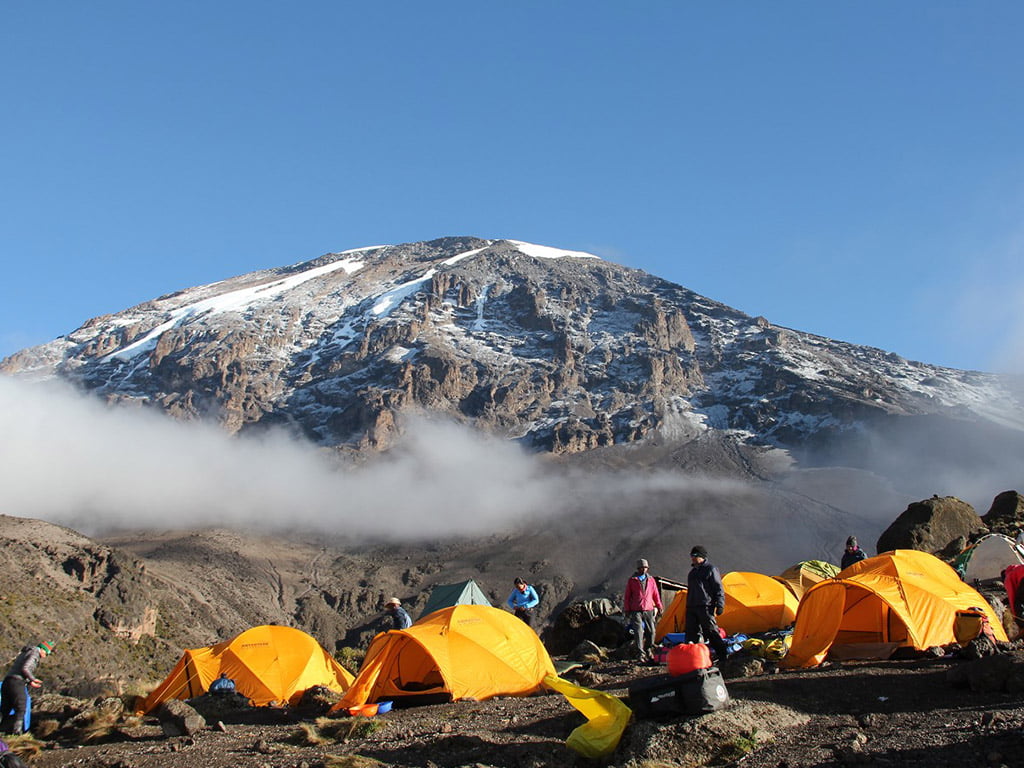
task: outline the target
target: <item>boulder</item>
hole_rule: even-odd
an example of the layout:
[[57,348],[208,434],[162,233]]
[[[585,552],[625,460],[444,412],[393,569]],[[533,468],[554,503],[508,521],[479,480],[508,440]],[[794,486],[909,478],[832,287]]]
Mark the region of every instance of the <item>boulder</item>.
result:
[[967,687],[976,692],[1007,692],[1018,693],[1024,689],[1024,651],[1017,650],[1011,653],[998,653],[964,663],[949,670],[947,674],[947,681],[958,687]]
[[912,503],[882,534],[877,541],[877,552],[881,553],[897,549],[913,549],[933,554],[941,552],[954,540],[962,536],[969,540],[976,534],[988,529],[970,504],[955,497],[942,497],[934,496],[930,499]]
[[615,648],[622,644],[626,636],[626,632],[619,609],[613,602],[607,599],[573,602],[557,617],[549,631],[545,633],[544,642],[549,651],[556,655],[569,653],[582,642],[589,641],[604,648]]
[[156,713],[162,730],[165,735],[170,737],[177,736],[189,736],[206,727],[206,720],[192,707],[183,701],[176,699],[170,699],[162,702]]
[[1014,490],[1009,490],[998,494],[994,499],[988,512],[981,518],[984,524],[991,530],[1015,538],[1018,532],[1024,528],[1024,496]]

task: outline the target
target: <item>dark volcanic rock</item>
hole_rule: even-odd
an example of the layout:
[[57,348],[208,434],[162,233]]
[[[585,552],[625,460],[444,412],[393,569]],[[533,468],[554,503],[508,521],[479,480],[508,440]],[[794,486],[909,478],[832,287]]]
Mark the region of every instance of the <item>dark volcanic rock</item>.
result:
[[206,720],[192,707],[183,701],[175,699],[169,699],[161,704],[157,710],[157,715],[161,728],[166,736],[184,736],[191,735],[206,727]]
[[1024,527],[1024,496],[1013,489],[999,494],[995,497],[989,510],[981,519],[990,530],[1013,537]]
[[899,549],[914,549],[934,554],[941,551],[960,536],[970,539],[973,535],[986,530],[986,526],[970,504],[954,497],[941,497],[935,496],[929,499],[913,503],[882,533],[877,542],[877,553]]

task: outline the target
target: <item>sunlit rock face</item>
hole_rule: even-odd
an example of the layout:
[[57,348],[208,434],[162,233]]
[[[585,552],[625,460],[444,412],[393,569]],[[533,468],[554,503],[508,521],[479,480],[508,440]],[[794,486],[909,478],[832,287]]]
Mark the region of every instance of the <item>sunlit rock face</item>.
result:
[[324,447],[352,450],[385,449],[394,443],[404,410],[442,414],[523,443],[534,450],[567,453],[651,440],[689,441],[713,429],[749,443],[806,450],[892,418],[931,415],[984,422],[1019,431],[1024,423],[1021,406],[998,375],[947,369],[905,360],[893,354],[775,326],[763,317],[753,318],[663,279],[586,254],[513,241],[455,237],[427,242],[357,249],[172,293],[111,315],[96,318],[51,343],[23,351],[0,363],[3,372],[25,377],[65,379],[112,402],[140,404],[186,420],[213,420],[232,432],[284,426]]

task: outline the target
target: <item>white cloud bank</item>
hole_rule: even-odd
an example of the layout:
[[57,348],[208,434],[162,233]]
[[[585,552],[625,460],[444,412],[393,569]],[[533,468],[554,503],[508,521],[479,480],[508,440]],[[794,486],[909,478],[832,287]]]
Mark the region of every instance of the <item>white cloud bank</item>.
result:
[[708,491],[743,492],[741,486],[665,474],[638,478],[610,475],[569,478],[553,474],[545,463],[508,442],[489,438],[449,423],[418,422],[409,426],[399,448],[359,469],[339,469],[324,452],[278,433],[254,438],[231,437],[212,425],[178,422],[152,411],[110,407],[56,384],[25,383],[0,376],[0,487],[4,513],[64,524],[88,534],[114,529],[183,529],[215,526],[258,531],[318,531],[394,539],[489,533],[514,528],[528,519],[555,514],[614,495],[621,499],[631,486],[679,493]]

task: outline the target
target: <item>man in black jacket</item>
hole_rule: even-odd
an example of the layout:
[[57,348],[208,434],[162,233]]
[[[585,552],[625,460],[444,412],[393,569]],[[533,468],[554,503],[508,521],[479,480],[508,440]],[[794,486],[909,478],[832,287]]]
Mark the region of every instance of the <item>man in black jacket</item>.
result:
[[35,688],[41,687],[42,683],[34,674],[39,661],[53,651],[54,644],[49,642],[42,642],[35,646],[25,646],[13,662],[0,687],[0,712],[2,716],[0,723],[0,730],[7,734],[23,734],[25,717],[28,703],[27,694],[27,686]]
[[719,570],[707,560],[707,550],[702,546],[694,546],[690,552],[692,566],[687,578],[687,594],[685,620],[685,633],[687,642],[701,642],[701,635],[715,652],[718,663],[722,663],[728,654],[728,649],[720,634],[715,617],[723,612],[725,604],[725,594]]

